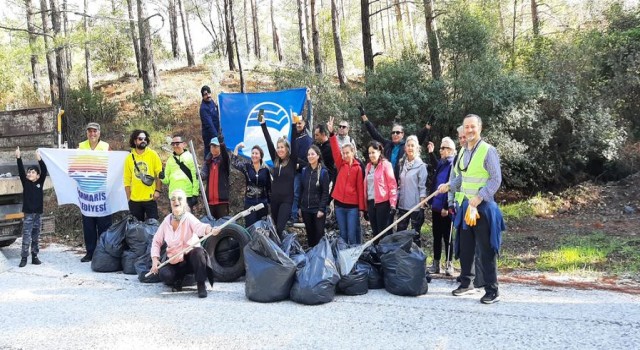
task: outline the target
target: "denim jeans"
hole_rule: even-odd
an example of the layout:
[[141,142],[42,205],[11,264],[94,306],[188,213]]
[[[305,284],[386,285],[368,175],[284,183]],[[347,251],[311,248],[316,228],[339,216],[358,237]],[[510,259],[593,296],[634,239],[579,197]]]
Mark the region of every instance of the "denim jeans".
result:
[[361,244],[361,237],[359,228],[360,224],[359,216],[359,212],[358,208],[347,208],[336,205],[335,208],[335,214],[339,229],[340,233],[340,237],[348,244]]
[[23,222],[22,235],[22,242],[21,257],[26,258],[29,254],[29,248],[31,248],[31,254],[36,255],[39,253],[39,239],[41,228],[41,213],[25,213]]
[[302,174],[300,173],[296,173],[294,180],[294,199],[292,205],[291,216],[291,220],[292,218],[294,222],[298,222],[298,209],[299,209],[298,205],[300,194],[298,193],[300,190],[302,178]]

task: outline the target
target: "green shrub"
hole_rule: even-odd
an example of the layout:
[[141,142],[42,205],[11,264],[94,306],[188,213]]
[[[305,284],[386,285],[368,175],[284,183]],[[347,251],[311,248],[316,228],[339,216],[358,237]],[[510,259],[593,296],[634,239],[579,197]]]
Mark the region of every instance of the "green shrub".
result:
[[114,122],[117,118],[119,111],[117,104],[106,100],[105,96],[99,91],[92,92],[85,88],[80,89],[72,89],[69,93],[69,103],[64,115],[67,122],[67,140],[71,148],[76,148],[78,143],[86,139],[86,133],[85,126],[90,122],[98,122],[101,126],[101,135],[110,135],[118,130]]

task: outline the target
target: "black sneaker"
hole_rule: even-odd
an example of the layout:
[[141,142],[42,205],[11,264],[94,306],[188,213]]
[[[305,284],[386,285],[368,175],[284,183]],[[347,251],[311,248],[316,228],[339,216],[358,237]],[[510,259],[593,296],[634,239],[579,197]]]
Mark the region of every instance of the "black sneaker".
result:
[[452,291],[452,294],[455,296],[461,296],[466,295],[475,294],[476,292],[475,288],[468,286],[467,287],[459,286],[458,288]]
[[205,282],[199,282],[197,285],[198,297],[201,298],[206,298],[207,296],[207,292]]
[[33,254],[35,255],[32,255],[32,264],[36,265],[40,265],[41,263],[41,262],[37,256],[37,255]]
[[91,262],[92,260],[92,253],[88,253],[79,261],[84,262]]
[[500,299],[499,293],[496,291],[488,291],[490,292],[486,292],[484,296],[480,299],[481,303],[486,304],[491,304],[499,301]]
[[19,262],[19,267],[25,267],[27,263],[27,257],[22,257],[20,263]]
[[183,281],[184,280],[180,279],[174,282],[172,289],[172,291],[177,292],[181,292],[183,289]]

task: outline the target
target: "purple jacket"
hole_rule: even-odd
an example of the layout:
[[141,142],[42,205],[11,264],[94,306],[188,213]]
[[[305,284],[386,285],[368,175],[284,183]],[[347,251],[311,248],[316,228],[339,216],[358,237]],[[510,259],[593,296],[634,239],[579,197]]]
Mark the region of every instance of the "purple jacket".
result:
[[[430,193],[435,192],[440,184],[446,183],[449,179],[450,172],[453,165],[453,158],[455,157],[451,156],[444,159],[439,159],[435,172],[435,176],[430,188]],[[445,193],[443,194],[439,194],[431,199],[427,202],[432,205],[432,211],[440,211],[445,208],[448,208],[447,194]]]

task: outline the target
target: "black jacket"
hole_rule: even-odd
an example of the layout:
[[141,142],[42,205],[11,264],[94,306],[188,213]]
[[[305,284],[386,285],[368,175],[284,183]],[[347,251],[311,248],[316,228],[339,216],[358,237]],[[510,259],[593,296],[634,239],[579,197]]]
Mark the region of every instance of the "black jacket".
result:
[[265,122],[265,124],[260,124],[265,138],[270,156],[274,163],[274,164],[271,170],[271,176],[272,180],[271,185],[271,200],[279,202],[293,203],[294,197],[294,179],[296,174],[297,162],[297,154],[296,145],[297,131],[293,127],[292,144],[289,146],[292,152],[289,160],[286,165],[276,165],[276,159],[278,158],[275,147],[269,133]]
[[[375,127],[369,120],[363,122],[367,130],[373,139],[383,144],[384,150],[384,157],[391,162],[391,157],[393,149],[396,146],[391,139],[386,139],[379,133]],[[396,164],[392,163],[394,170],[394,174],[396,181],[399,179],[399,175],[400,167],[399,168],[400,158],[401,160],[405,153],[404,146],[405,142],[404,138],[398,145],[400,148],[397,155]]]
[[44,184],[47,174],[47,169],[45,164],[42,160],[38,161],[40,169],[40,176],[38,180],[34,182],[27,179],[23,163],[21,158],[17,158],[17,163],[19,175],[23,188],[23,204],[22,211],[26,214],[43,214],[43,190]]
[[311,169],[309,165],[303,169],[302,174],[301,185],[299,189],[299,206],[302,211],[315,213],[316,212],[321,211],[325,213],[327,212],[326,208],[329,201],[329,186],[330,180],[328,170],[323,166],[319,166],[315,169]]
[[321,144],[317,145],[320,148],[324,166],[325,166],[329,174],[331,181],[335,184],[337,174],[337,170],[335,166],[335,162],[333,156],[329,139],[327,141]]

